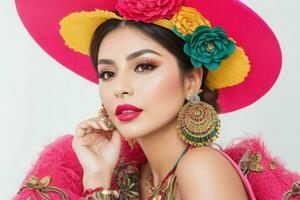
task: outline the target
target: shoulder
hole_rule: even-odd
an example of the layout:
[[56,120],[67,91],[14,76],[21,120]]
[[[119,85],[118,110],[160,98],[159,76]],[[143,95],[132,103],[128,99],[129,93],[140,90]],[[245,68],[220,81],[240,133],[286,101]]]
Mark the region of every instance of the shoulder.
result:
[[[178,165],[178,170],[180,170],[180,169],[188,166],[191,167],[195,167],[195,165],[199,165],[203,167],[211,165],[215,163],[217,163],[224,162],[223,155],[221,155],[221,153],[214,149],[210,147],[198,147],[190,150],[184,155]],[[207,161],[205,163],[201,162],[203,161]]]
[[234,172],[234,169],[235,170],[231,164],[221,153],[214,149],[210,147],[197,147],[199,148],[194,148],[190,150],[183,156],[181,160],[178,164],[176,171],[176,175],[179,177],[185,177],[189,175],[190,170],[194,170],[199,175],[205,174],[206,176],[211,175],[209,176],[214,176],[218,174],[219,173],[230,172]]
[[194,148],[187,152],[183,157],[177,166],[176,173],[179,189],[184,199],[192,199],[199,198],[200,196],[204,199],[246,199],[246,192],[241,178],[236,170],[232,165],[228,159],[218,151],[210,147],[201,147],[197,148]]
[[[49,161],[53,162],[53,165],[58,165],[63,164],[60,162],[62,162],[66,163],[67,161],[74,162],[72,161],[77,161],[77,158],[75,153],[72,147],[72,141],[74,137],[74,136],[70,134],[65,134],[67,135],[60,136],[47,144],[48,145],[44,145],[43,150],[40,152],[38,161],[45,161],[45,159],[49,160]],[[40,159],[43,158],[42,160]]]

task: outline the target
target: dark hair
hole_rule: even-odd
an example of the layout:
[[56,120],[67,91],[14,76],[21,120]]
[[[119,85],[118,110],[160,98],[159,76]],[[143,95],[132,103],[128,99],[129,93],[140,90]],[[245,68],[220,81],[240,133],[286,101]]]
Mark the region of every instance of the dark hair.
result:
[[[98,52],[100,45],[102,41],[106,34],[120,26],[130,26],[142,31],[148,36],[159,43],[177,58],[177,62],[180,69],[181,76],[181,80],[183,80],[184,75],[194,69],[190,61],[190,57],[184,53],[183,48],[185,41],[177,36],[170,30],[166,28],[150,23],[139,22],[130,20],[125,20],[109,19],[97,27],[92,37],[90,48],[90,53],[91,61],[97,73]],[[213,90],[213,91],[206,87],[205,83],[204,83],[207,76],[208,70],[204,66],[201,88],[204,91],[199,95],[201,100],[213,106],[218,113],[220,111],[220,107],[217,102],[218,94],[218,90]],[[184,103],[188,102],[186,99]]]

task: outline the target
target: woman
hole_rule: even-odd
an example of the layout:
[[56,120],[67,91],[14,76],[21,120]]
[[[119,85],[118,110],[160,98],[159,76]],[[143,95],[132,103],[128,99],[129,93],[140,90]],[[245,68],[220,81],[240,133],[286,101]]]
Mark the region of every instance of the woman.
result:
[[[104,28],[100,27],[94,36],[91,53],[94,57],[93,63],[98,63],[99,79],[100,77],[99,91],[103,104],[117,129],[111,139],[103,139],[103,135],[93,131],[86,133],[88,125],[95,129],[101,128],[105,130],[105,125],[99,117],[79,125],[73,145],[85,170],[88,174],[84,181],[84,187],[89,188],[99,186],[109,187],[113,172],[119,157],[121,139],[119,131],[124,133],[124,137],[132,139],[136,138],[149,162],[143,167],[141,173],[147,173],[151,167],[155,184],[162,183],[163,178],[170,170],[185,148],[186,144],[178,136],[176,131],[177,117],[185,99],[189,94],[197,92],[201,87],[202,82],[203,68],[191,70],[190,74],[184,75],[184,70],[177,65],[184,60],[177,60],[178,57],[184,57],[184,52],[180,50],[182,46],[170,46],[165,47],[161,45],[168,37],[171,44],[178,44],[177,37],[172,32],[166,33],[162,31],[160,39],[155,41],[141,31],[146,29],[149,33],[154,32],[155,28],[150,28],[147,24],[143,30],[141,24],[131,25],[119,25],[123,21],[117,20],[103,24]],[[222,197],[233,199],[247,199],[242,183],[234,169],[227,160],[221,157],[219,153],[209,148],[204,147],[195,149],[186,154],[180,162],[176,172],[177,177],[183,177],[177,181],[187,187],[180,187],[185,199],[195,199],[200,192],[204,199],[214,199]],[[193,177],[188,176],[190,170],[197,170],[206,172]],[[85,145],[92,140],[96,154]],[[197,188],[202,188],[201,191],[189,190],[193,184],[197,184]],[[127,109],[137,111],[132,113],[121,114],[122,111]],[[142,200],[147,198],[146,191],[142,190]],[[213,190],[217,189],[221,193],[217,193],[208,190],[214,185]],[[233,181],[228,187],[224,187],[223,183]],[[180,53],[172,54],[172,49],[176,49]],[[180,66],[191,66],[189,62]],[[160,33],[158,29],[152,36]],[[211,103],[216,104],[212,96]],[[225,180],[220,182],[220,177]],[[142,178],[140,182],[146,182]],[[99,179],[98,174],[103,177]],[[103,36],[103,32],[108,34]],[[97,151],[98,147],[102,150]],[[100,123],[98,127],[96,122]],[[207,184],[210,179],[211,183]],[[112,62],[117,64],[109,64]]]
[[[225,199],[274,199],[294,197],[299,193],[297,183],[292,190],[291,185],[299,179],[299,175],[288,171],[275,159],[271,158],[257,139],[248,138],[238,144],[223,149],[213,145],[219,135],[220,123],[217,113],[233,111],[255,101],[246,98],[245,91],[237,87],[232,91],[221,93],[223,97],[234,91],[240,99],[223,99],[217,102],[219,89],[243,85],[249,89],[256,84],[250,84],[247,78],[260,67],[256,61],[265,58],[249,53],[251,69],[248,56],[235,40],[227,35],[222,27],[213,27],[208,19],[203,16],[192,2],[170,1],[166,5],[163,1],[143,2],[118,1],[114,3],[119,14],[107,11],[76,12],[64,17],[60,22],[60,33],[67,47],[79,53],[89,55],[99,79],[99,94],[102,101],[102,106],[99,116],[82,121],[77,125],[74,137],[64,137],[47,147],[34,167],[27,176],[28,183],[21,188],[15,199],[36,198],[36,193],[45,199],[51,196],[54,200],[59,195],[64,199],[78,199],[82,197],[86,199]],[[56,150],[63,155],[53,163],[61,163],[50,169],[43,168],[43,158],[53,158]],[[269,83],[276,80],[280,66],[275,57],[275,66],[269,73]],[[241,5],[237,1],[223,1],[219,4],[227,7]],[[203,1],[198,4],[208,9],[212,7],[212,2]],[[267,198],[265,184],[274,184],[268,192]],[[96,2],[94,8],[105,8],[105,4],[96,7]],[[275,56],[277,46],[273,44]],[[265,37],[272,37],[269,32]]]

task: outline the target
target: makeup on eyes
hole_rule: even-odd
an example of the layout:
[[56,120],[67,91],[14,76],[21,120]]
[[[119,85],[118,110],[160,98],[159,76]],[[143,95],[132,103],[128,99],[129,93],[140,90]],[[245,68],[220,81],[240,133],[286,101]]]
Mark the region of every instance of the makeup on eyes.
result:
[[149,70],[145,70],[147,71],[146,73],[153,70],[157,67],[158,67],[160,63],[155,60],[151,58],[146,58],[142,59],[143,60],[137,62],[137,64],[135,64],[134,70],[138,69],[139,66],[144,65],[151,66],[151,69]]
[[[138,72],[139,73],[148,73],[152,71],[160,65],[160,62],[152,58],[148,57],[143,57],[145,58],[136,59],[138,60],[133,63],[136,63],[132,65],[134,71],[141,68],[140,66],[144,65],[151,66],[146,68],[148,69]],[[101,66],[101,67],[98,74],[98,78],[103,80],[107,80],[108,79],[103,79],[105,74],[109,74],[114,73],[114,69],[117,67],[111,65],[107,65],[101,64],[105,66]]]

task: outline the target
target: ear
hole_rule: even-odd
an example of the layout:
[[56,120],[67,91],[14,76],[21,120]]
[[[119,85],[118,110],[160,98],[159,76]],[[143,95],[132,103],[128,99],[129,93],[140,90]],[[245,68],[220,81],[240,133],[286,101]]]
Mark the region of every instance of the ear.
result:
[[194,68],[192,71],[185,75],[184,80],[184,88],[186,96],[187,97],[191,94],[199,91],[201,87],[202,80],[203,74],[203,67],[198,67],[200,68]]

